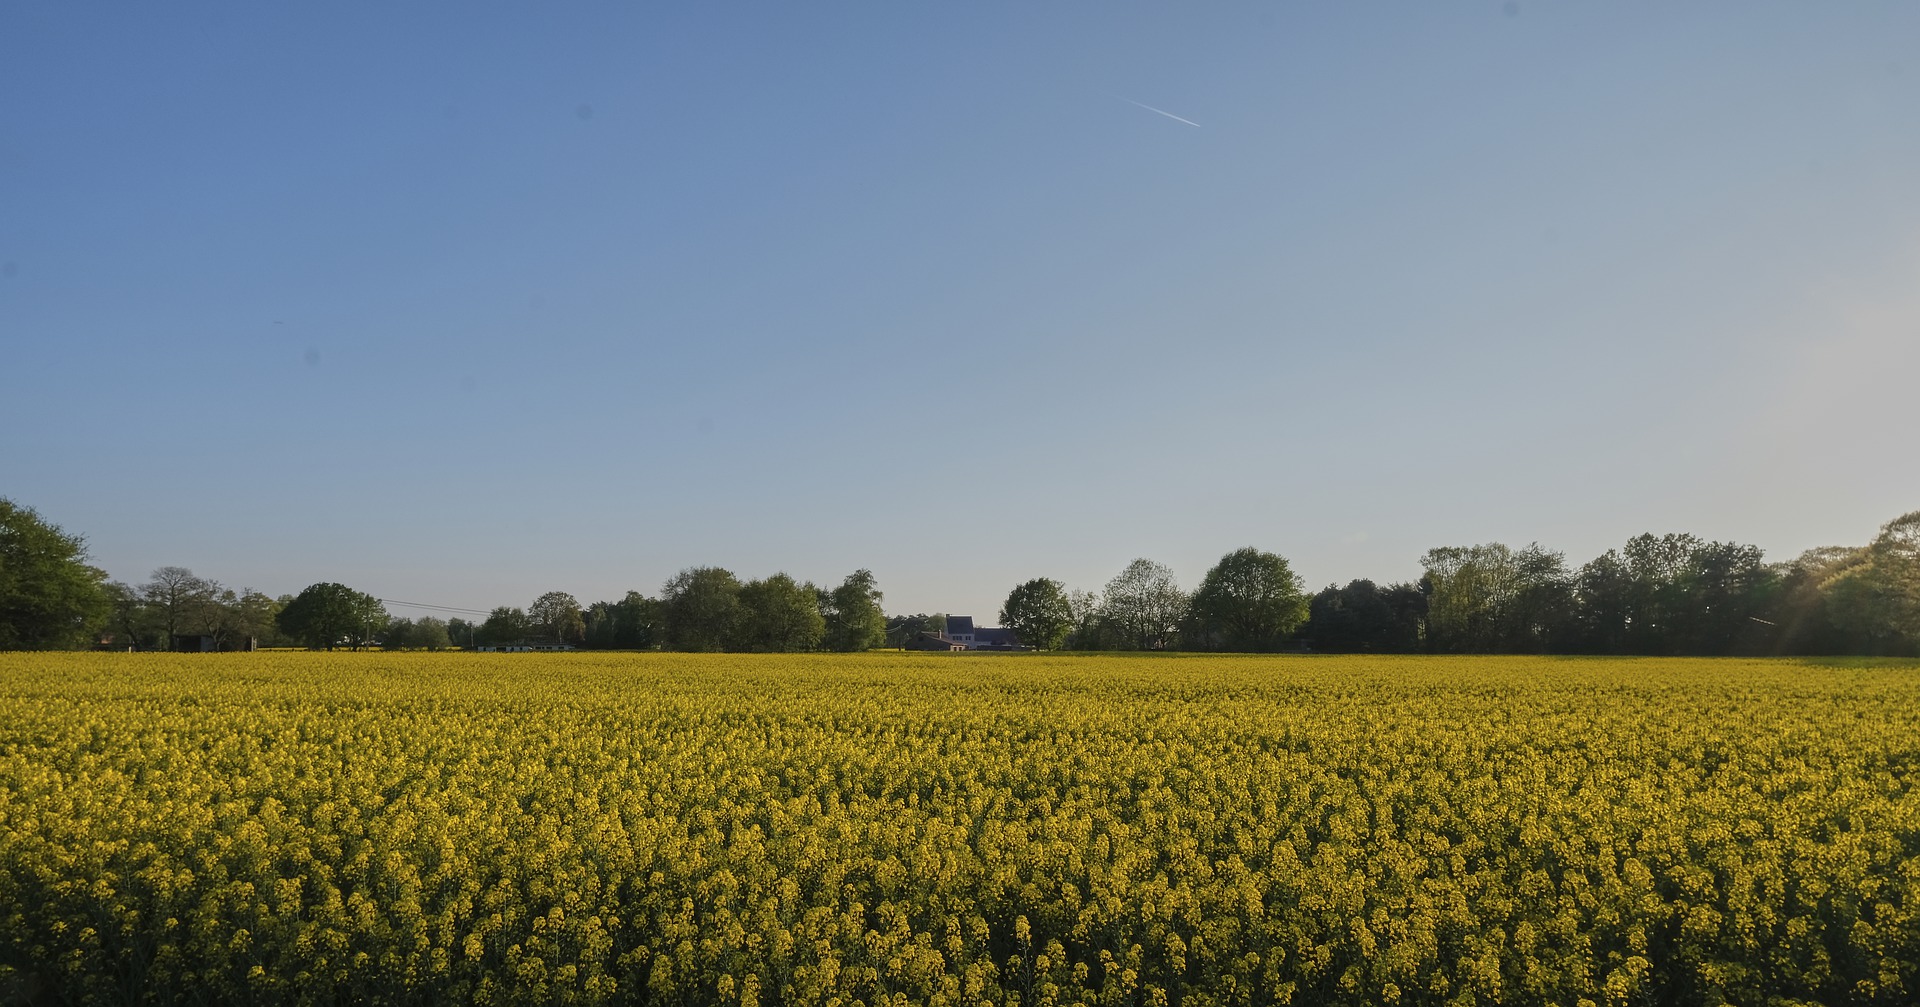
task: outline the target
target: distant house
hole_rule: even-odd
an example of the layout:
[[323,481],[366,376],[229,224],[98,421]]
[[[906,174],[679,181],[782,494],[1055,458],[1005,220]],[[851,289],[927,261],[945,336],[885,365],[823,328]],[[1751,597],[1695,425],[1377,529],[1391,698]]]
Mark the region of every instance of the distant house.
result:
[[904,649],[912,651],[959,652],[967,649],[964,645],[943,635],[932,633],[922,633],[904,644]]
[[970,649],[983,650],[1008,651],[1026,649],[1020,645],[1016,634],[1010,629],[990,627],[980,627],[975,630],[975,645]]
[[[935,637],[955,645],[950,649],[972,651],[1011,651],[1024,649],[1012,630],[994,627],[976,627],[971,616],[950,616],[946,618],[946,632]],[[912,647],[910,642],[909,649],[940,649],[931,647]],[[936,634],[921,634],[926,637]]]
[[967,616],[955,616],[949,615],[946,619],[946,637],[955,642],[962,645],[962,649],[974,649],[976,638],[976,631],[972,618]]
[[500,644],[477,645],[469,649],[479,652],[505,653],[510,652],[552,652],[573,651],[577,649],[574,645],[538,642],[523,642]]

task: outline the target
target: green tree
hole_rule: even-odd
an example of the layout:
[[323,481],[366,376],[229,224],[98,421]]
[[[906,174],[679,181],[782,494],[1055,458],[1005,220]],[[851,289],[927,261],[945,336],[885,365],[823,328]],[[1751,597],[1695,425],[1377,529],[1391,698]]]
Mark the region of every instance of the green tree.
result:
[[650,649],[659,646],[661,631],[661,607],[659,601],[635,591],[629,591],[615,607],[616,630],[615,646],[628,649]]
[[1430,641],[1436,649],[1468,653],[1541,652],[1552,649],[1573,617],[1574,579],[1566,569],[1563,555],[1533,544],[1516,551],[1498,542],[1480,545],[1431,549],[1421,559],[1425,573],[1422,584],[1428,595],[1427,623]]
[[429,616],[417,619],[397,618],[390,621],[381,639],[382,646],[388,649],[413,649],[440,650],[449,646],[448,624],[437,618]]
[[1823,586],[1836,622],[1863,643],[1863,649],[1876,653],[1904,653],[1920,647],[1920,510],[1889,521],[1871,543]]
[[649,649],[658,646],[660,633],[660,602],[630,590],[621,601],[615,602],[594,602],[584,613],[584,646],[597,649]]
[[1188,646],[1237,651],[1268,651],[1277,649],[1308,617],[1309,605],[1302,580],[1292,571],[1286,558],[1248,546],[1226,555],[1207,573],[1191,598],[1188,619],[1189,631],[1182,635]]
[[732,649],[766,652],[786,652],[812,650],[818,647],[826,631],[826,623],[819,606],[817,589],[813,585],[799,583],[784,572],[751,582],[741,588],[738,596],[739,614],[731,644]]
[[735,635],[735,626],[740,617],[740,581],[729,571],[715,566],[683,569],[663,585],[661,603],[665,641],[671,649],[705,652],[725,650]]
[[412,646],[412,638],[414,630],[414,623],[412,619],[404,617],[396,617],[389,620],[378,641],[384,649],[393,650],[407,649]]
[[242,588],[236,597],[230,592],[225,604],[229,611],[228,623],[234,636],[252,637],[260,646],[271,646],[281,642],[276,619],[282,603],[263,593],[251,588]]
[[328,582],[311,585],[290,601],[277,615],[277,624],[288,636],[310,648],[332,650],[340,646],[349,646],[355,649],[370,643],[385,629],[389,617],[378,599],[340,584]]
[[158,649],[160,645],[160,632],[156,621],[140,590],[115,580],[105,585],[109,600],[109,611],[104,629],[112,638],[111,645],[114,649],[133,651]]
[[1576,580],[1576,606],[1574,619],[1578,649],[1589,653],[1611,654],[1627,652],[1628,632],[1634,617],[1636,591],[1634,574],[1617,551],[1611,549],[1580,567]]
[[861,568],[844,579],[841,585],[826,593],[823,614],[825,618],[824,646],[830,650],[841,652],[865,651],[883,645],[887,638],[887,619],[881,604],[883,596],[871,571]]
[[448,648],[451,644],[448,623],[436,617],[428,616],[414,621],[413,631],[410,636],[410,645],[417,648],[432,650],[440,650]]
[[1396,584],[1381,588],[1370,580],[1355,579],[1344,587],[1328,586],[1312,598],[1305,632],[1315,650],[1339,653],[1411,653],[1423,649],[1427,597],[1414,584]]
[[380,636],[380,645],[387,650],[443,650],[449,643],[446,624],[430,615],[423,615],[418,619],[395,619],[388,624]]
[[885,646],[898,648],[926,633],[938,635],[946,633],[946,615],[941,613],[923,614],[888,616],[885,632]]
[[1429,630],[1436,648],[1456,652],[1490,652],[1498,649],[1500,625],[1515,588],[1512,551],[1502,543],[1491,543],[1464,547],[1440,547],[1429,550],[1421,559],[1429,604]]
[[1767,567],[1757,546],[1707,541],[1691,534],[1640,535],[1584,565],[1571,581],[1572,591],[1561,648],[1594,652],[1647,654],[1769,652],[1805,641],[1804,627],[1782,628],[1761,613],[1798,604],[1805,579],[1788,568]]
[[217,647],[225,650],[247,634],[239,593],[209,581],[212,589],[205,598],[203,604],[196,613],[195,625],[199,631],[212,637]]
[[84,646],[109,614],[112,604],[103,572],[88,564],[84,540],[42,520],[34,510],[0,497],[0,649],[49,649]]
[[527,613],[517,607],[501,606],[492,610],[488,617],[472,634],[477,644],[497,646],[514,644],[524,642],[532,637],[535,628]]
[[580,606],[570,593],[555,591],[544,594],[534,601],[528,610],[528,617],[545,637],[559,644],[578,644],[584,636],[585,626]]
[[1866,560],[1864,547],[1827,546],[1807,550],[1793,560],[1771,566],[1777,583],[1763,618],[1774,627],[1774,652],[1785,654],[1837,654],[1865,652],[1866,647],[1855,645],[1850,627],[1843,625],[1827,587],[1842,573]]
[[1074,615],[1065,587],[1059,581],[1043,578],[1037,578],[1014,587],[998,614],[1002,626],[1013,631],[1021,644],[1039,650],[1055,650],[1063,644],[1074,627]]
[[1111,627],[1123,648],[1143,650],[1166,649],[1174,644],[1178,629],[1186,614],[1188,598],[1178,587],[1171,570],[1163,565],[1143,558],[1133,561],[1107,585],[1101,603],[1101,621]]
[[140,588],[141,594],[162,634],[161,647],[172,650],[176,636],[206,631],[212,621],[211,610],[215,607],[220,587],[214,582],[197,576],[189,569],[177,566],[163,566],[152,571],[148,582]]
[[1870,562],[1874,568],[1876,587],[1884,604],[1890,630],[1912,641],[1920,643],[1920,510],[1900,516],[1888,523],[1868,548]]
[[1764,563],[1762,550],[1756,546],[1725,542],[1705,542],[1691,552],[1683,576],[1683,591],[1677,607],[1677,651],[1708,656],[1774,652],[1779,633],[1760,614],[1770,610],[1781,587],[1781,574]]
[[1512,594],[1499,627],[1501,651],[1520,653],[1549,653],[1565,647],[1575,608],[1575,576],[1567,569],[1564,554],[1533,543],[1513,554],[1513,577]]
[[1064,645],[1069,649],[1087,651],[1116,649],[1115,633],[1102,619],[1102,597],[1097,593],[1082,589],[1069,591],[1067,598],[1072,622],[1072,628]]

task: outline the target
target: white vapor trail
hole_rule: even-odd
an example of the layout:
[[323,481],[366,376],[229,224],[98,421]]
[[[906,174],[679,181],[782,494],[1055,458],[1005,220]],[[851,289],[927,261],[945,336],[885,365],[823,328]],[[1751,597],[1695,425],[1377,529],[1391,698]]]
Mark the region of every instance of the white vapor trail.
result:
[[1127,102],[1141,108],[1175,120],[1197,128],[1201,128],[1201,124],[1166,111],[1131,99],[1123,98]]

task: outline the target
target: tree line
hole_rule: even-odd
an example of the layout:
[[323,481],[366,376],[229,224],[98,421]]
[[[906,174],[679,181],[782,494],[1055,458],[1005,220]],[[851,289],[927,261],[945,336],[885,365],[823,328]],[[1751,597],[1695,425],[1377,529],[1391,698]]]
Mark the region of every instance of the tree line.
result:
[[[1191,592],[1181,589],[1169,567],[1136,559],[1097,592],[1069,589],[1057,579],[1037,578],[1015,586],[1000,609],[1000,622],[1033,649],[1618,654],[1920,654],[1920,510],[1889,521],[1865,546],[1817,548],[1787,562],[1767,563],[1758,547],[1682,534],[1639,535],[1578,567],[1538,543],[1515,549],[1500,542],[1430,549],[1417,582],[1381,584],[1363,578],[1309,593],[1284,556],[1250,547],[1226,554]],[[262,646],[438,648],[543,643],[598,649],[771,652],[899,647],[947,629],[943,613],[886,616],[875,576],[863,568],[829,589],[782,574],[746,581],[722,567],[693,567],[673,575],[652,598],[638,591],[583,606],[568,592],[547,592],[525,607],[498,607],[483,619],[393,618],[379,599],[334,582],[275,598],[249,588],[233,589],[179,566],[160,567],[142,584],[117,583],[88,563],[83,540],[43,520],[32,510],[0,497],[0,649],[170,649],[184,637],[201,637],[218,650],[246,640]]]
[[1144,559],[1134,561],[1098,593],[1070,592],[1057,580],[1038,579],[1016,586],[1001,609],[1001,620],[1032,646],[1084,650],[1252,651],[1302,649],[1331,652],[1694,655],[1834,654],[1920,656],[1920,510],[1890,521],[1866,546],[1815,548],[1787,562],[1767,563],[1758,546],[1705,540],[1692,534],[1640,535],[1576,568],[1561,553],[1535,544],[1516,549],[1500,543],[1435,548],[1422,555],[1419,581],[1381,585],[1363,578],[1308,594],[1282,557],[1248,548],[1224,556],[1191,594],[1181,591],[1167,567]]
[[541,595],[528,608],[498,607],[477,624],[456,617],[437,627],[438,619],[396,620],[403,646],[424,646],[422,632],[468,646],[537,642],[597,649],[662,649],[682,651],[788,652],[818,650],[850,652],[872,649],[885,643],[886,621],[875,576],[868,570],[857,570],[832,589],[797,580],[784,573],[746,582],[720,566],[685,569],[668,580],[657,598],[630,590],[619,601],[601,601],[582,607],[572,594],[555,591]]
[[491,646],[549,645],[599,649],[768,652],[869,650],[885,643],[886,621],[874,575],[863,568],[830,589],[799,581],[784,573],[746,582],[721,567],[688,568],[668,581],[657,599],[632,590],[619,600],[581,605],[569,592],[547,591],[526,607],[498,606],[483,620],[393,617],[380,599],[337,583],[315,583],[296,595],[271,598],[250,590],[235,592],[181,567],[162,567],[140,586],[108,582],[109,615],[94,644],[116,650],[168,650],[183,636],[208,637],[217,650],[247,638],[264,647],[427,649]]

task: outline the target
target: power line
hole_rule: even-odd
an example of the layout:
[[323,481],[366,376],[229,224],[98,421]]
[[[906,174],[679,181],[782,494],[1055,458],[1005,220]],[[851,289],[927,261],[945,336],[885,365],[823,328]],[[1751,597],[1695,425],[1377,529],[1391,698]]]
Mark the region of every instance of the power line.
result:
[[491,615],[488,611],[421,603],[417,603],[383,598],[378,600],[384,604],[455,613],[479,615]]

